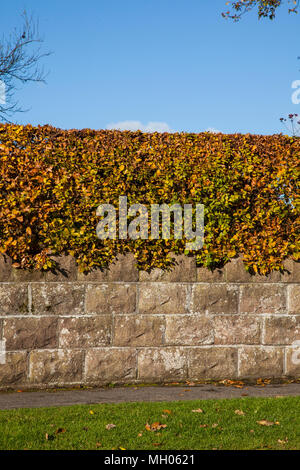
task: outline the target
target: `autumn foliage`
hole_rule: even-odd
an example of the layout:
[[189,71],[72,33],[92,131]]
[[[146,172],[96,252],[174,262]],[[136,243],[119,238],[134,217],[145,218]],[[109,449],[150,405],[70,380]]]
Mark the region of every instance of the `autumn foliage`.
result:
[[[109,266],[118,253],[134,252],[140,269],[150,270],[154,267],[168,268],[172,263],[170,253],[196,254],[198,264],[212,268],[226,263],[231,258],[243,253],[246,268],[253,272],[265,273],[282,268],[282,261],[288,257],[299,259],[299,185],[300,139],[281,135],[272,136],[173,133],[169,134],[113,131],[75,130],[66,131],[47,126],[34,127],[2,124],[0,130],[0,250],[11,257],[16,267],[39,269],[48,269],[54,267],[51,254],[72,254],[83,271]],[[98,240],[95,227],[99,221],[95,211],[100,203],[109,203],[117,206],[121,195],[128,196],[128,204],[141,203],[148,205],[155,203],[205,204],[205,246],[196,253],[185,253],[185,240]]]

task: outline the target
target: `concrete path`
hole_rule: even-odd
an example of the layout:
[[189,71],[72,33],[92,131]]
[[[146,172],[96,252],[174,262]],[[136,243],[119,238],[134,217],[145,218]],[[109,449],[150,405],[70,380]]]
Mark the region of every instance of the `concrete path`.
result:
[[300,384],[293,383],[291,384],[277,384],[267,385],[263,387],[259,386],[246,386],[241,389],[233,387],[206,385],[199,385],[191,387],[185,386],[172,386],[126,387],[107,388],[88,390],[46,391],[42,391],[15,393],[0,392],[0,409],[28,408],[62,406],[81,404],[116,403],[127,402],[151,402],[212,399],[233,398],[237,398],[246,396],[257,397],[300,396]]

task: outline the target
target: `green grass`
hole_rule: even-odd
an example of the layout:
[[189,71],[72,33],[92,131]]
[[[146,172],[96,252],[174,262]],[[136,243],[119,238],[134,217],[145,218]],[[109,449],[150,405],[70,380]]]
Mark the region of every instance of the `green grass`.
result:
[[[250,398],[179,402],[106,404],[34,409],[0,410],[0,450],[19,449],[77,449],[109,449],[143,450],[168,449],[174,450],[229,449],[300,449],[300,397]],[[168,426],[154,432],[146,430],[145,425],[155,423],[155,421]],[[256,422],[261,420],[266,420],[275,424],[264,427]],[[107,430],[106,424],[115,424],[114,428]],[[244,415],[235,414],[236,409],[243,411]],[[192,410],[201,408],[203,413],[192,412]]]

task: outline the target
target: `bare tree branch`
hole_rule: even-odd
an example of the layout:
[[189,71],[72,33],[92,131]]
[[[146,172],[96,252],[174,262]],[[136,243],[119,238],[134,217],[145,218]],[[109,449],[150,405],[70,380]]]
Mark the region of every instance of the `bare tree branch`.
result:
[[14,30],[8,38],[3,37],[0,42],[0,121],[9,122],[12,115],[18,112],[25,112],[26,110],[19,106],[18,102],[13,99],[19,83],[23,85],[30,82],[45,82],[46,74],[43,68],[39,64],[42,58],[50,55],[50,52],[42,52],[42,46],[43,40],[39,34],[39,28],[38,21],[34,20],[33,16],[28,17],[25,10],[22,15],[23,23],[21,28]]
[[257,8],[258,16],[260,18],[266,17],[270,19],[274,19],[278,8],[283,4],[287,4],[289,7],[288,9],[289,13],[298,13],[299,5],[299,0],[241,0],[239,1],[234,1],[226,2],[226,5],[230,5],[231,10],[222,13],[222,16],[226,18],[230,18],[235,21],[239,21],[244,14],[252,10]]

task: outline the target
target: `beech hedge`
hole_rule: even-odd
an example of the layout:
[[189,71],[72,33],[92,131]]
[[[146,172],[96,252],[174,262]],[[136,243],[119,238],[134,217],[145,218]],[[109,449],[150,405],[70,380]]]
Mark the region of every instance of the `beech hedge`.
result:
[[[268,136],[235,134],[230,135],[206,133],[148,133],[110,130],[61,130],[48,125],[35,127],[28,125],[1,124],[0,129],[0,251],[11,257],[15,267],[35,269],[56,269],[52,255],[70,254],[75,257],[80,268],[84,272],[109,266],[118,254],[134,253],[139,269],[150,271],[154,267],[168,269],[173,263],[172,254],[196,255],[198,265],[213,268],[222,266],[232,258],[242,254],[247,271],[264,274],[282,269],[284,258],[299,259],[299,188],[300,138],[281,135]],[[185,248],[186,240],[164,239],[134,240],[99,240],[95,230],[99,219],[95,211],[99,205],[108,203],[118,207],[119,196],[128,196],[128,204],[141,203],[149,206],[153,203],[205,204],[205,239],[203,248],[195,252],[187,252]]]

